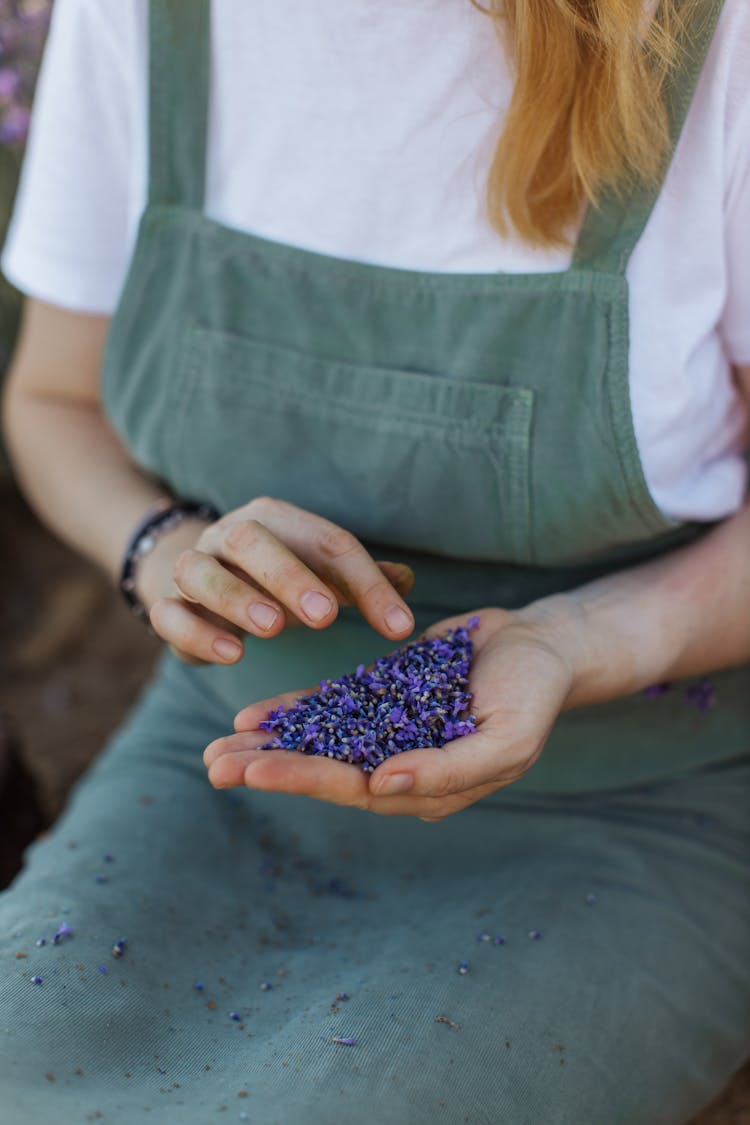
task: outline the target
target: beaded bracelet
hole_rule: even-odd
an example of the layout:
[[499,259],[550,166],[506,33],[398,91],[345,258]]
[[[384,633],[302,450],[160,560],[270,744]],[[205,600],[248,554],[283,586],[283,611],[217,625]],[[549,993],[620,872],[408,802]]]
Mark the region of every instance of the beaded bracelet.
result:
[[211,504],[194,501],[179,501],[173,502],[162,500],[150,508],[133,531],[124,553],[119,582],[119,588],[126,602],[135,616],[142,620],[148,620],[148,612],[136,592],[137,568],[142,559],[152,551],[161,537],[188,519],[198,519],[213,522],[221,515]]

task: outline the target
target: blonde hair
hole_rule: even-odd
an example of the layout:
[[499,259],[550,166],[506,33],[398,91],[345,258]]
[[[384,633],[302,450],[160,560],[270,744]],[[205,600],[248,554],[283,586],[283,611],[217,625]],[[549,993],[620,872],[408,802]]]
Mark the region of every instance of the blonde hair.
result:
[[567,234],[586,200],[595,205],[606,187],[622,192],[635,182],[657,185],[670,149],[669,124],[664,95],[665,82],[680,57],[680,39],[688,15],[700,0],[661,0],[657,15],[649,21],[642,0],[487,0],[489,7],[470,1],[493,20],[514,68],[514,89],[503,130],[496,145],[487,184],[487,207],[494,228],[506,235],[509,225],[529,244],[548,247],[568,244]]

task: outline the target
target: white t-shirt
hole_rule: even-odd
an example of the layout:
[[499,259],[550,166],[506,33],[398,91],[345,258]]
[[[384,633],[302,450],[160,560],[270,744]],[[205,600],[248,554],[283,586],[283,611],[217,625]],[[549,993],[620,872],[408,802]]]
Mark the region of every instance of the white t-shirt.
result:
[[[511,88],[511,74],[489,19],[466,0],[213,0],[212,78],[206,210],[212,218],[233,227],[323,253],[377,264],[435,271],[516,273],[566,270],[571,254],[536,250],[492,230],[484,210],[484,182]],[[731,364],[750,364],[750,3],[727,0],[680,143],[659,200],[628,267],[631,298],[631,399],[638,446],[653,500],[667,515],[712,520],[737,511],[745,494],[747,467],[741,454],[749,417],[732,379]],[[112,312],[124,279],[146,190],[147,0],[55,0],[52,28],[41,75],[21,189],[2,261],[3,271],[21,290],[48,302],[79,311]]]

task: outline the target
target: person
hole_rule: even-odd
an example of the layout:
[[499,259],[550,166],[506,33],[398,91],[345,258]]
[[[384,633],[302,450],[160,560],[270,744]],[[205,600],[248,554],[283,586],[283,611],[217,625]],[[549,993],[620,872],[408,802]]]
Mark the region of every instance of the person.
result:
[[[488,11],[466,1],[251,4],[220,0],[56,0],[21,188],[2,266],[28,299],[3,409],[7,441],[22,489],[49,527],[105,568],[168,646],[153,681],[3,899],[2,1094],[8,1125],[64,1120],[192,1122],[466,1122],[682,1125],[721,1090],[750,1048],[749,912],[750,538],[746,453],[750,396],[750,97],[750,13],[742,0],[663,3],[656,17],[617,0],[493,3]],[[479,614],[471,676],[476,734],[391,758],[369,775],[347,763],[260,748],[268,710],[425,632],[436,634]]]

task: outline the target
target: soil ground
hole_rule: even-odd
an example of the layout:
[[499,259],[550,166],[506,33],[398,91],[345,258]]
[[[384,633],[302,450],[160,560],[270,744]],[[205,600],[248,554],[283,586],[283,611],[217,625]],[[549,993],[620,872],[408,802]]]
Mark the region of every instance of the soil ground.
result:
[[[129,614],[105,579],[41,528],[10,482],[0,476],[0,772],[0,887],[9,883],[21,865],[24,846],[52,823],[62,809],[71,785],[89,764],[136,697],[159,651],[159,644]],[[694,1120],[690,1125],[750,1125],[750,1063],[741,1070],[720,1099]]]

